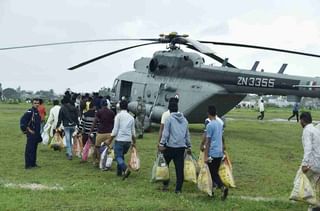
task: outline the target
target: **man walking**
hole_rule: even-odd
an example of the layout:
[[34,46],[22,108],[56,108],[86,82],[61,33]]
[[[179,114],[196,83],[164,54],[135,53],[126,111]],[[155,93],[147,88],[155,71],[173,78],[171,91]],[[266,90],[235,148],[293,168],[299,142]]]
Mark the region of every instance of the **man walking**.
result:
[[[172,159],[175,165],[176,177],[176,184],[175,193],[181,194],[184,177],[184,155],[186,148],[188,151],[188,153],[191,153],[191,145],[189,131],[188,126],[188,122],[182,113],[178,112],[178,102],[170,102],[169,105],[170,116],[166,120],[164,124],[163,134],[162,134],[158,149],[161,153],[162,151],[168,167]],[[168,191],[169,181],[165,181],[163,184],[163,191]]]
[[222,193],[221,199],[224,200],[227,198],[228,192],[228,188],[224,186],[218,173],[221,162],[224,155],[223,148],[224,148],[222,139],[223,131],[223,124],[219,121],[217,120],[216,115],[216,107],[212,105],[208,106],[208,117],[210,120],[206,127],[206,138],[205,157],[205,161],[208,165],[212,179],[212,180],[217,186],[217,187],[221,189]]
[[32,108],[28,109],[26,113],[24,114],[20,120],[20,129],[26,134],[27,140],[26,146],[25,149],[25,169],[30,169],[36,167],[38,167],[36,160],[37,160],[37,151],[38,143],[42,141],[41,135],[40,132],[41,122],[41,118],[38,111],[39,101],[38,99],[33,99],[32,102]]
[[264,101],[262,98],[259,103],[259,109],[260,115],[256,118],[259,120],[263,120],[264,118],[264,112],[265,110],[264,105]]
[[57,126],[58,121],[58,117],[61,106],[59,105],[59,101],[57,100],[53,100],[53,106],[50,110],[48,120],[47,118],[47,122],[46,124],[50,125],[50,134],[49,132],[50,137],[53,137],[53,131]]
[[114,123],[114,127],[111,134],[111,138],[108,140],[107,145],[111,145],[113,139],[115,139],[114,147],[116,162],[117,160],[117,175],[119,176],[123,175],[123,180],[127,178],[130,174],[130,170],[129,169],[125,163],[124,156],[128,151],[131,145],[135,145],[136,141],[135,136],[135,131],[134,118],[129,114],[127,110],[128,106],[128,102],[125,100],[123,100],[119,102],[120,112],[116,115]]
[[[306,174],[310,181],[316,192],[317,202],[319,205],[320,201],[320,173],[320,130],[314,127],[312,123],[312,115],[308,112],[303,112],[300,116],[300,123],[303,128],[302,139],[302,143],[304,152],[302,161],[301,166],[301,170]],[[313,210],[320,210],[320,206],[310,209]]]
[[292,120],[290,119],[296,116],[296,119],[298,123],[299,121],[299,103],[297,102],[295,102],[292,109],[292,114],[288,119],[288,121]]
[[114,119],[115,115],[113,111],[108,108],[109,104],[108,100],[106,99],[102,101],[102,108],[98,110],[98,111],[95,116],[95,117],[90,133],[92,133],[92,132],[96,126],[97,125],[98,125],[98,129],[96,138],[95,147],[95,154],[94,152],[95,157],[95,161],[99,162],[100,160],[100,150],[101,144],[111,138],[111,134],[114,124]]
[[58,129],[61,123],[63,124],[65,133],[66,141],[66,147],[67,153],[66,151],[67,158],[68,160],[72,160],[72,136],[74,132],[77,125],[79,125],[78,114],[77,109],[72,105],[69,97],[64,97],[62,101],[63,103],[59,112],[59,116],[57,126],[56,130],[57,129]]

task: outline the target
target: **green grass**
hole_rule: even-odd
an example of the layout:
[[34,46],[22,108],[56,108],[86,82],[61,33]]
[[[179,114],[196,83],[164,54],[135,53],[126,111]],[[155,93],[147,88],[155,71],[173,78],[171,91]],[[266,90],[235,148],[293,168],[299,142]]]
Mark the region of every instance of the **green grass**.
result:
[[[141,162],[141,168],[139,172],[133,172],[127,180],[123,181],[115,175],[115,162],[112,171],[104,172],[95,169],[90,163],[80,164],[77,158],[71,161],[67,160],[64,152],[56,152],[41,144],[38,150],[38,162],[42,167],[38,169],[24,170],[24,157],[25,137],[19,130],[19,118],[30,105],[0,104],[0,142],[1,146],[0,161],[0,210],[244,210],[307,210],[307,205],[300,203],[293,203],[288,200],[295,174],[302,158],[301,134],[302,130],[299,124],[293,122],[273,122],[268,120],[274,118],[281,118],[286,119],[291,113],[290,109],[273,109],[266,112],[266,121],[256,121],[257,112],[252,110],[233,110],[226,116],[234,119],[228,121],[225,136],[227,149],[233,162],[234,174],[237,188],[230,190],[230,196],[224,203],[217,197],[213,199],[198,191],[195,185],[188,183],[184,183],[182,195],[174,194],[175,177],[172,163],[171,167],[171,177],[170,192],[164,193],[157,190],[160,184],[150,183],[151,170],[156,151],[157,128],[146,134],[144,140],[139,140],[137,144]],[[28,184],[32,183],[45,185],[51,187],[60,187],[63,189],[53,190],[34,190],[10,187],[5,186],[10,183],[15,184]],[[202,125],[190,125],[194,152],[198,156]],[[271,200],[254,201],[247,197],[264,197]],[[318,119],[320,114],[317,110],[311,113]]]

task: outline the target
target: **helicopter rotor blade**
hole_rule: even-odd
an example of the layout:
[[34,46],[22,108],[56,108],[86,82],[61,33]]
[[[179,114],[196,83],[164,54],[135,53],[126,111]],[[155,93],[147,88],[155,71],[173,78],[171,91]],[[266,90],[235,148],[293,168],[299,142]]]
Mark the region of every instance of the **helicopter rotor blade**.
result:
[[299,51],[288,50],[284,49],[274,48],[262,46],[252,45],[237,43],[218,42],[208,41],[201,41],[199,40],[200,43],[212,44],[217,45],[232,46],[237,47],[252,48],[266,50],[282,52],[287,53],[296,54],[306,56],[316,57],[320,57],[320,55],[308,53],[303,52]]
[[81,63],[72,67],[68,68],[68,70],[73,70],[83,66],[89,64],[98,60],[114,54],[127,50],[138,47],[147,46],[147,45],[160,44],[160,42],[158,41],[154,42],[147,43],[131,46],[125,48],[119,49],[115,51],[110,52],[94,58]]
[[194,45],[187,44],[187,47],[191,49],[199,52],[205,54],[203,55],[208,55],[206,56],[210,57],[215,60],[222,64],[225,63],[226,66],[229,67],[234,68],[238,68],[232,64],[228,62],[225,62],[225,59],[222,58],[218,56],[213,53],[204,53],[195,48]]
[[42,47],[49,46],[66,45],[84,43],[88,43],[103,42],[107,42],[112,41],[110,42],[117,41],[159,41],[158,37],[157,39],[153,38],[133,39],[129,39],[123,38],[125,39],[103,39],[85,40],[69,41],[61,42],[43,43],[39,44],[25,45],[18,46],[4,47],[0,48],[0,50],[10,50],[28,48]]

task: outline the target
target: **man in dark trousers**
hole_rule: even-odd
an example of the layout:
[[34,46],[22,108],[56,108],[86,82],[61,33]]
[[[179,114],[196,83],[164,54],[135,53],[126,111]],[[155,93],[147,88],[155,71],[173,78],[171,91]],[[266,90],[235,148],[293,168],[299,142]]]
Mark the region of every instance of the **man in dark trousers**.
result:
[[297,102],[295,102],[292,109],[292,114],[288,119],[289,122],[291,119],[291,118],[296,117],[297,122],[299,122],[299,103]]
[[[161,138],[158,148],[161,153],[162,151],[168,167],[172,159],[175,165],[176,177],[176,184],[175,193],[179,194],[182,190],[184,175],[184,156],[186,148],[187,152],[191,154],[191,145],[187,119],[186,119],[182,113],[178,112],[178,102],[170,102],[168,107],[170,112],[170,116],[165,120],[164,127]],[[168,191],[169,181],[163,182],[163,186],[162,191]]]
[[32,102],[32,108],[28,109],[22,117],[21,116],[20,123],[20,129],[24,132],[22,133],[26,134],[27,140],[25,151],[25,169],[30,169],[38,166],[36,162],[36,156],[38,143],[42,141],[41,135],[40,132],[41,119],[38,110],[39,103],[39,99],[33,99]]

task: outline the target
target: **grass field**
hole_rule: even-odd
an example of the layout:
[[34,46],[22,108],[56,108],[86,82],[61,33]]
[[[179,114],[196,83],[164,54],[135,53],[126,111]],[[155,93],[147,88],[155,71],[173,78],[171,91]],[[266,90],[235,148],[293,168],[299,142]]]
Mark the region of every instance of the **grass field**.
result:
[[[299,124],[293,121],[268,121],[277,118],[286,119],[292,112],[288,109],[267,109],[265,121],[256,121],[257,111],[244,109],[231,111],[227,116],[227,126],[225,132],[226,145],[233,164],[235,181],[238,188],[230,190],[229,198],[223,203],[219,197],[211,198],[198,191],[196,185],[189,183],[184,183],[182,195],[174,194],[175,177],[172,164],[171,168],[171,177],[170,192],[163,193],[158,190],[159,184],[150,183],[151,170],[156,152],[157,128],[152,132],[146,134],[144,139],[138,141],[137,146],[141,161],[141,168],[139,172],[133,172],[127,180],[123,181],[115,174],[115,162],[111,171],[103,172],[93,167],[91,163],[81,164],[77,158],[71,161],[67,160],[64,152],[56,152],[41,144],[38,149],[38,164],[42,167],[31,170],[24,170],[24,156],[25,138],[19,129],[19,118],[29,105],[18,105],[0,104],[0,142],[1,146],[0,161],[0,210],[241,210],[245,211],[256,210],[307,210],[307,205],[300,203],[295,203],[288,200],[295,174],[302,158],[301,134],[302,130]],[[202,125],[190,125],[194,153],[198,155],[201,137]],[[312,111],[315,120],[319,120],[320,115],[319,111]],[[43,188],[32,190],[28,185],[35,187]]]

